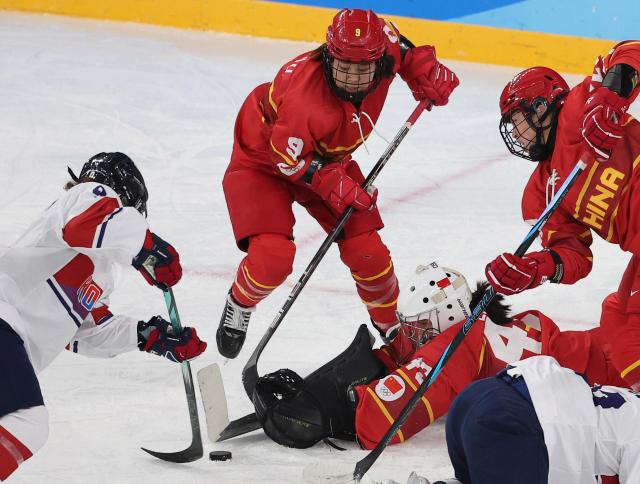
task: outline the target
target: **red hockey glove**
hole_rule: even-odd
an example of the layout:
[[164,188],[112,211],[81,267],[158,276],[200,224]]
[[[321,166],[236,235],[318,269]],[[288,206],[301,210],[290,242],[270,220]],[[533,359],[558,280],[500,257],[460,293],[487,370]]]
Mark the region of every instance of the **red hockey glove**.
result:
[[498,293],[512,295],[536,287],[549,280],[553,282],[559,282],[562,277],[563,267],[558,255],[554,256],[548,249],[540,252],[534,252],[527,254],[521,258],[509,253],[504,253],[495,259],[486,266],[485,273],[489,282]]
[[455,73],[438,61],[435,56],[435,50],[430,46],[419,46],[411,49],[407,52],[401,68],[399,72],[411,90],[416,101],[430,100],[435,106],[442,106],[447,104],[450,94],[459,84],[459,80]]
[[322,167],[314,173],[311,183],[311,189],[321,197],[330,207],[336,213],[341,214],[347,206],[351,206],[357,210],[366,210],[371,209],[375,205],[377,198],[377,190],[374,186],[369,194],[354,180],[347,174],[342,164],[338,163],[332,163]]
[[160,316],[155,316],[147,322],[141,321],[138,324],[138,347],[143,351],[161,356],[175,362],[181,362],[195,358],[205,351],[208,343],[201,341],[198,336],[195,328],[185,327],[179,336],[174,336],[171,324]]
[[139,253],[135,256],[132,262],[133,267],[137,269],[147,281],[150,285],[154,285],[162,289],[175,285],[182,278],[182,269],[177,251],[168,243],[155,234],[147,230],[143,246]]
[[583,116],[581,134],[584,140],[584,145],[587,152],[591,153],[598,162],[604,162],[608,161],[613,150],[617,143],[622,139],[624,130],[621,121],[629,106],[628,100],[605,87],[599,87],[587,101]]

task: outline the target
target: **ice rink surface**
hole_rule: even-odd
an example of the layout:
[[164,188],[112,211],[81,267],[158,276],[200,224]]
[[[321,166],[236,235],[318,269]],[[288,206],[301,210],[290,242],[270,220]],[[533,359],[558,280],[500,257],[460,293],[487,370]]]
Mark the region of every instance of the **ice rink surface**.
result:
[[[215,333],[226,294],[243,253],[236,250],[220,183],[231,152],[235,116],[246,95],[257,84],[270,81],[281,65],[315,45],[147,26],[0,12],[0,247],[11,244],[44,207],[60,195],[68,166],[78,170],[89,156],[102,151],[124,151],[141,167],[150,193],[149,221],[153,230],[177,246],[186,273],[174,292],[184,325],[194,325],[211,347],[192,364],[194,372],[212,362],[223,363],[215,348]],[[277,446],[259,432],[221,444],[206,444],[205,459],[182,465],[164,463],[141,452],[140,446],[162,451],[178,451],[188,446],[190,430],[179,366],[147,354],[129,353],[110,360],[95,360],[65,353],[39,376],[51,419],[50,441],[9,480],[13,483],[139,483],[301,483],[302,468],[311,461],[353,465],[366,454],[353,444],[343,453],[321,444],[304,451]],[[424,114],[377,179],[381,212],[386,225],[381,235],[391,251],[401,284],[418,264],[434,260],[463,272],[471,282],[482,277],[484,265],[502,251],[514,251],[528,230],[520,216],[520,193],[534,165],[508,154],[499,134],[497,100],[503,86],[519,69],[448,61],[462,81],[448,105]],[[260,374],[287,366],[305,375],[342,351],[367,317],[348,272],[331,249],[261,357]],[[598,324],[601,300],[615,288],[629,256],[599,240],[594,244],[595,264],[591,276],[573,286],[545,286],[510,299],[514,310],[541,309],[564,329],[587,328]],[[304,210],[296,211],[296,263],[291,278],[258,308],[252,319],[245,348],[239,357],[222,367],[232,419],[253,410],[240,382],[241,368],[325,236]],[[451,477],[442,419],[403,445],[387,448],[368,476],[405,482],[411,469],[432,479]],[[161,292],[148,286],[133,269],[123,268],[111,310],[143,319],[166,312]],[[393,85],[377,128],[391,140],[416,104],[400,78]],[[370,156],[360,147],[355,157],[367,173],[387,145],[373,133],[368,142]],[[209,462],[208,450],[231,450],[232,462]],[[571,86],[581,78],[568,77]]]

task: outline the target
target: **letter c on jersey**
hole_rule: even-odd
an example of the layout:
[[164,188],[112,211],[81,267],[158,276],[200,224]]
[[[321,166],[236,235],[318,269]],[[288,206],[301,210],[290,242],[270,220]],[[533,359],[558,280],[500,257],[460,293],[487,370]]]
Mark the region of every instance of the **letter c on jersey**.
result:
[[399,375],[392,374],[380,380],[375,387],[375,391],[382,401],[383,400],[389,402],[397,400],[404,394],[406,386],[404,381]]

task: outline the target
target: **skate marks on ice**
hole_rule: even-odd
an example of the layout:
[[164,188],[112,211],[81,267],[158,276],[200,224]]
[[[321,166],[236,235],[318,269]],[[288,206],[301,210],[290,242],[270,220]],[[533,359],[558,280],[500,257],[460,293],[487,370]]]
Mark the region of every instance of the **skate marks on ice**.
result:
[[[322,462],[316,462],[306,465],[303,469],[302,474],[304,482],[311,484],[343,484],[352,482],[358,484],[401,484],[393,479],[373,480],[366,475],[359,481],[354,481],[354,475],[355,464],[347,463],[339,463],[332,461],[324,461]],[[430,484],[429,480],[413,471],[409,476],[405,484]]]

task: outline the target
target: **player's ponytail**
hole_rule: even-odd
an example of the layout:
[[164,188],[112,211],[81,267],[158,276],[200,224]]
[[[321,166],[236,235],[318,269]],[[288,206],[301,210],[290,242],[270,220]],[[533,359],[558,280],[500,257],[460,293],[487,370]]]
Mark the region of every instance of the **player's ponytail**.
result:
[[[498,325],[504,325],[513,321],[510,315],[511,306],[503,303],[505,297],[501,294],[497,294],[492,300],[485,312],[491,321]],[[470,305],[471,309],[475,308],[482,298],[485,292],[489,287],[489,283],[486,281],[478,281],[476,289],[472,294]]]

